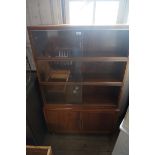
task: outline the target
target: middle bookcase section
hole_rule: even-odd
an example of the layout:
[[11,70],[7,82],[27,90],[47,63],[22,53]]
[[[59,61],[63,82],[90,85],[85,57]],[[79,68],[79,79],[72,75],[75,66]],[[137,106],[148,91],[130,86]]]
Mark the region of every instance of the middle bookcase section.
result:
[[102,84],[114,84],[114,86],[119,84],[123,81],[124,71],[125,73],[126,62],[95,62],[75,61],[71,61],[73,60],[67,61],[48,61],[40,60],[42,61],[37,61],[37,64],[39,72],[39,78],[40,82],[47,83],[61,83],[65,83],[69,84],[78,83],[81,85],[85,85],[91,84],[89,85]]
[[56,85],[42,85],[42,91],[44,98],[45,103],[48,104],[80,104],[87,105],[91,104],[106,105],[116,105],[118,101],[119,98],[118,97],[121,89],[120,88],[122,87],[114,86],[108,86],[82,85],[75,84],[73,85],[62,84],[58,85],[54,84]]

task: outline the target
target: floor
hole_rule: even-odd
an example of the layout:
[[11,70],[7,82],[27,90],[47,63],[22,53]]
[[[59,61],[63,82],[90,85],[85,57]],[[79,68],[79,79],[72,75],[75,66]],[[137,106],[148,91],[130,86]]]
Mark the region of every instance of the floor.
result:
[[118,134],[118,133],[113,136],[103,135],[65,135],[51,134],[47,134],[44,141],[44,145],[51,145],[53,151],[53,155],[111,155],[111,153],[115,144]]

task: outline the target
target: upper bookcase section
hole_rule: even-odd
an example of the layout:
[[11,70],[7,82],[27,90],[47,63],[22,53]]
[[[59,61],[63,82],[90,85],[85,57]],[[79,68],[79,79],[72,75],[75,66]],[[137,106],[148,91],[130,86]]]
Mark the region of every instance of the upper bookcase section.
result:
[[66,59],[64,58],[85,57],[128,57],[129,45],[129,33],[128,26],[123,25],[115,26],[72,26],[62,25],[60,26],[38,26],[28,27],[29,35],[31,43],[32,48],[36,59],[40,59],[61,58]]

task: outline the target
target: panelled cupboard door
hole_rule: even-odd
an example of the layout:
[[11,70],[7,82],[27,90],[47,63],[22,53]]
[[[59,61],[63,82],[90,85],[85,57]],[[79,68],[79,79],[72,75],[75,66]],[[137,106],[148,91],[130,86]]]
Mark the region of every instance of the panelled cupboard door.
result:
[[75,111],[65,110],[53,110],[49,109],[51,110],[47,110],[43,111],[45,112],[45,117],[49,131],[54,132],[65,132],[65,133],[69,132],[69,133],[78,131],[79,129],[80,131],[80,113]]
[[65,109],[61,108],[63,109],[44,109],[45,118],[47,123],[48,130],[51,132],[60,133],[111,133],[113,132],[115,127],[116,127],[116,123],[118,116],[118,110],[116,109],[108,109],[100,110],[102,109],[86,110]]
[[83,131],[92,133],[103,132],[108,133],[113,132],[113,130],[116,124],[117,117],[117,113],[114,111],[84,111],[86,112],[81,112],[82,128]]

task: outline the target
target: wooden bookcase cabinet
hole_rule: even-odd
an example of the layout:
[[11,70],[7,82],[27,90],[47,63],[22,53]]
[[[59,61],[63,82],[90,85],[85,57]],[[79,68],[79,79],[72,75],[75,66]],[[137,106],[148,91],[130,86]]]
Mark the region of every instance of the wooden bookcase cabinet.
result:
[[129,39],[128,26],[121,25],[117,26],[75,26],[60,25],[56,26],[34,26],[28,27],[29,35],[34,58],[37,70],[37,73],[44,102],[44,114],[48,129],[52,132],[65,133],[90,133],[113,132],[118,118],[119,111],[123,105],[124,97],[127,89],[128,69],[128,61]]

